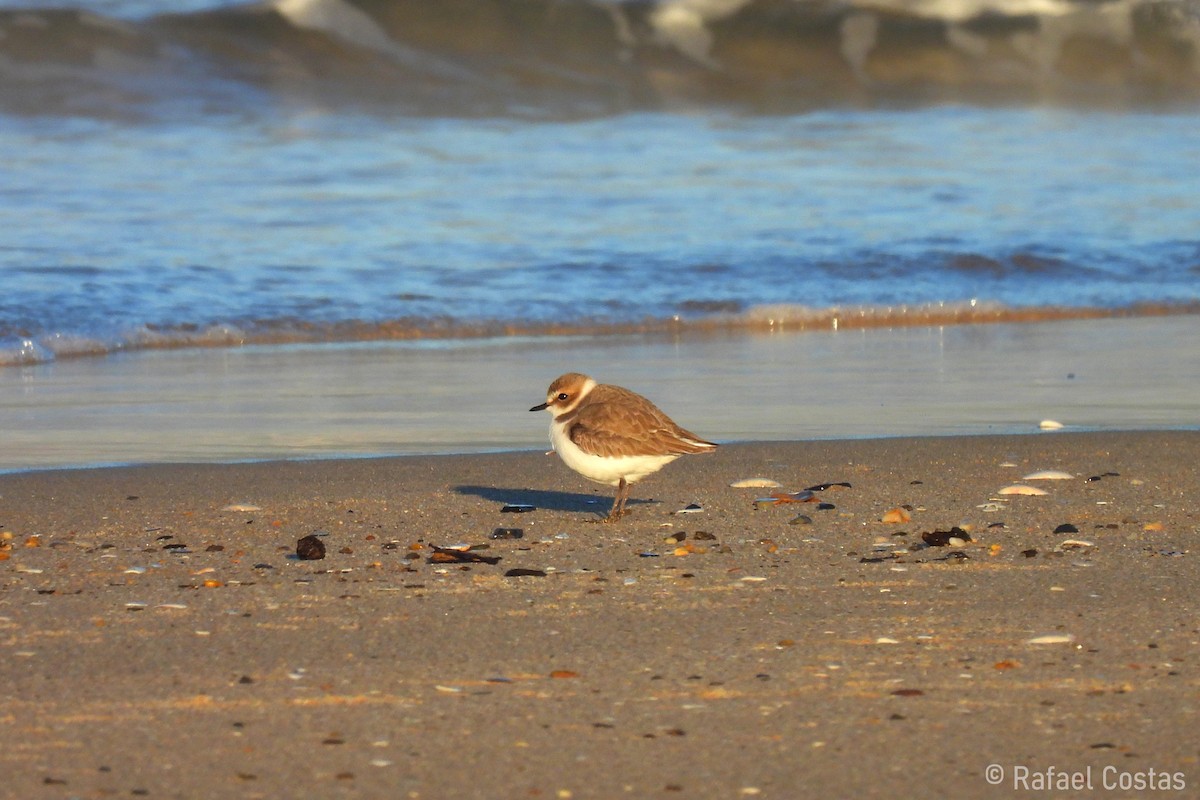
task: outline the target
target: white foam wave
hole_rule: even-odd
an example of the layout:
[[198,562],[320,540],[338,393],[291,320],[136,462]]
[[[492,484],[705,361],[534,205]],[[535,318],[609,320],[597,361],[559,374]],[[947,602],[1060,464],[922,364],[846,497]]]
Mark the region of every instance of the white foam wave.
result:
[[475,79],[474,73],[416,49],[403,46],[388,34],[386,29],[369,15],[345,0],[273,0],[271,7],[296,27],[322,32],[358,48],[375,52],[407,67],[414,68],[446,78],[461,80]]
[[673,46],[684,54],[701,63],[716,66],[711,57],[713,37],[708,27],[709,24],[732,15],[748,4],[751,0],[663,0],[651,14],[650,20],[661,40]]
[[[1128,49],[1134,45],[1138,17],[1148,6],[1147,0],[1112,0],[1100,3],[1077,0],[857,0],[837,7],[843,15],[839,28],[842,56],[855,75],[867,81],[867,62],[878,44],[881,16],[910,17],[944,22],[947,44],[971,58],[981,58],[1002,42],[1037,74],[1052,74],[1070,41],[1082,38]],[[648,18],[659,42],[672,47],[697,62],[718,70],[722,65],[713,53],[716,38],[711,26],[751,6],[754,0],[661,0]],[[1178,18],[1172,34],[1180,44],[1190,48],[1195,69],[1200,69],[1200,10],[1181,4],[1155,8],[1156,15],[1173,14]],[[990,39],[970,29],[970,23],[991,17],[1009,19],[1032,18],[1035,26]]]

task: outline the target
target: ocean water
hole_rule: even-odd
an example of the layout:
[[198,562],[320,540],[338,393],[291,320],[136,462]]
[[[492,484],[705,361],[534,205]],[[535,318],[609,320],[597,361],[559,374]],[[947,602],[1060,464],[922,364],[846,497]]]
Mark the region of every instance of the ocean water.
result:
[[[278,0],[272,3],[5,0],[0,8],[0,431],[6,442],[0,468],[155,460],[484,449],[529,444],[528,434],[460,426],[454,412],[465,393],[502,391],[535,403],[551,377],[587,361],[602,379],[667,380],[666,396],[699,378],[729,376],[794,397],[796,388],[768,371],[811,368],[805,353],[850,330],[863,374],[885,375],[911,337],[946,336],[975,352],[952,369],[940,354],[923,356],[963,386],[938,385],[957,401],[946,424],[913,406],[917,427],[895,416],[833,426],[840,436],[1021,428],[1039,404],[993,413],[969,388],[967,362],[1020,366],[1022,340],[1066,371],[1085,340],[1107,356],[1111,381],[1092,384],[1080,425],[1196,426],[1200,411],[1188,397],[1200,284],[1200,8],[1189,0],[928,0],[832,3],[767,0],[459,0],[435,4],[362,0]],[[720,409],[690,408],[728,438],[824,435],[818,426],[723,422]],[[1178,372],[1159,394],[1133,389],[1147,362]],[[672,366],[642,373],[638,355],[667,346]],[[188,396],[221,410],[180,426]],[[393,369],[424,378],[403,388],[370,376]],[[239,377],[253,363],[272,379],[257,391]],[[1113,342],[1138,319],[1140,351]],[[242,428],[272,430],[279,441],[223,435]],[[838,391],[856,393],[854,374],[838,370]],[[323,369],[347,382],[335,392],[316,377]],[[413,435],[386,435],[389,420],[401,420]],[[370,365],[363,373],[336,372],[336,364]],[[573,348],[601,341],[603,358]]]

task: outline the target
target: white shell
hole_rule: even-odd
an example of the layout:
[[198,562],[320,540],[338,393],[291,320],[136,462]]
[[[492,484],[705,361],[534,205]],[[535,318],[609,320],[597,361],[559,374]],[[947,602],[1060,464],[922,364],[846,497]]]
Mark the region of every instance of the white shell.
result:
[[1024,476],[1021,480],[1070,480],[1075,478],[1075,476],[1064,471],[1056,470],[1042,470]]
[[224,511],[235,512],[253,512],[262,511],[261,507],[255,505],[243,503],[236,503],[226,506],[220,510]]
[[781,483],[767,478],[755,477],[753,478],[742,479],[729,484],[733,488],[781,488]]
[[1064,644],[1074,642],[1075,636],[1068,634],[1049,634],[1031,638],[1026,641],[1026,644],[1034,645],[1049,644]]
[[1015,484],[1000,489],[998,495],[1012,495],[1041,496],[1048,495],[1047,491],[1036,487],[1020,484]]
[[1043,430],[1058,430],[1064,427],[1063,423],[1050,419],[1044,419],[1039,423],[1039,427]]

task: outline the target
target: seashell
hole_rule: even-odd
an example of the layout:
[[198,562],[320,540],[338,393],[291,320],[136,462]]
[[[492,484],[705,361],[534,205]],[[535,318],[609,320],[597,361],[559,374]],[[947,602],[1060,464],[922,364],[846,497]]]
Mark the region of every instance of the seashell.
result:
[[1050,419],[1044,419],[1039,424],[1039,428],[1043,430],[1058,430],[1064,427],[1063,423]]
[[235,503],[224,507],[220,510],[231,512],[253,512],[262,511],[261,507],[255,505],[243,503]]
[[755,477],[753,478],[742,479],[729,484],[733,488],[780,488],[782,484],[769,478]]
[[1095,543],[1087,540],[1073,539],[1066,539],[1060,545],[1061,548],[1078,548],[1093,547]]
[[1056,470],[1042,470],[1024,476],[1021,480],[1070,480],[1075,478],[1075,476],[1064,471]]
[[1067,644],[1075,641],[1075,636],[1068,634],[1049,634],[1031,638],[1026,640],[1026,644],[1034,645],[1051,644]]
[[1048,494],[1046,490],[1031,486],[1019,484],[1015,484],[1003,488],[998,491],[998,495],[1014,495],[1037,496],[1043,496]]
[[911,521],[911,515],[909,511],[902,507],[897,507],[888,511],[882,516],[881,521],[885,523],[905,523]]

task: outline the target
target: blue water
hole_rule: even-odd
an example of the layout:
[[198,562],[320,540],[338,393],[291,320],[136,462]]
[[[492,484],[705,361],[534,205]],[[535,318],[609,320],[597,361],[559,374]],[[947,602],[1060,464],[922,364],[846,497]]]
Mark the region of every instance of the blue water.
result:
[[137,125],[95,120],[11,119],[0,130],[0,148],[10,155],[0,199],[0,327],[10,355],[31,339],[40,354],[126,347],[167,337],[183,341],[305,328],[335,339],[337,325],[363,322],[362,336],[399,319],[419,331],[457,330],[488,322],[550,325],[746,313],[762,305],[827,306],[982,302],[1021,306],[1117,307],[1200,302],[1200,181],[1187,179],[1186,167],[1200,162],[1200,126],[1191,114],[948,107],[909,111],[830,110],[786,117],[634,113],[579,122],[417,119],[319,115],[247,120],[223,118]]
[[755,0],[719,4],[476,0],[479,14],[451,14],[439,6],[362,0],[280,0],[266,5],[195,1],[179,7],[147,0],[85,0],[73,7],[0,3],[0,366],[153,347],[654,330],[758,325],[764,320],[873,318],[878,325],[926,320],[920,309],[953,309],[958,321],[991,320],[1000,308],[1028,311],[1021,319],[1153,309],[1193,312],[1200,303],[1200,77],[1200,16],[1188,4],[1136,0],[1118,8],[1067,0],[1052,13],[1024,0],[1003,0],[976,14],[951,2],[788,5],[789,27],[776,26],[782,8]]

